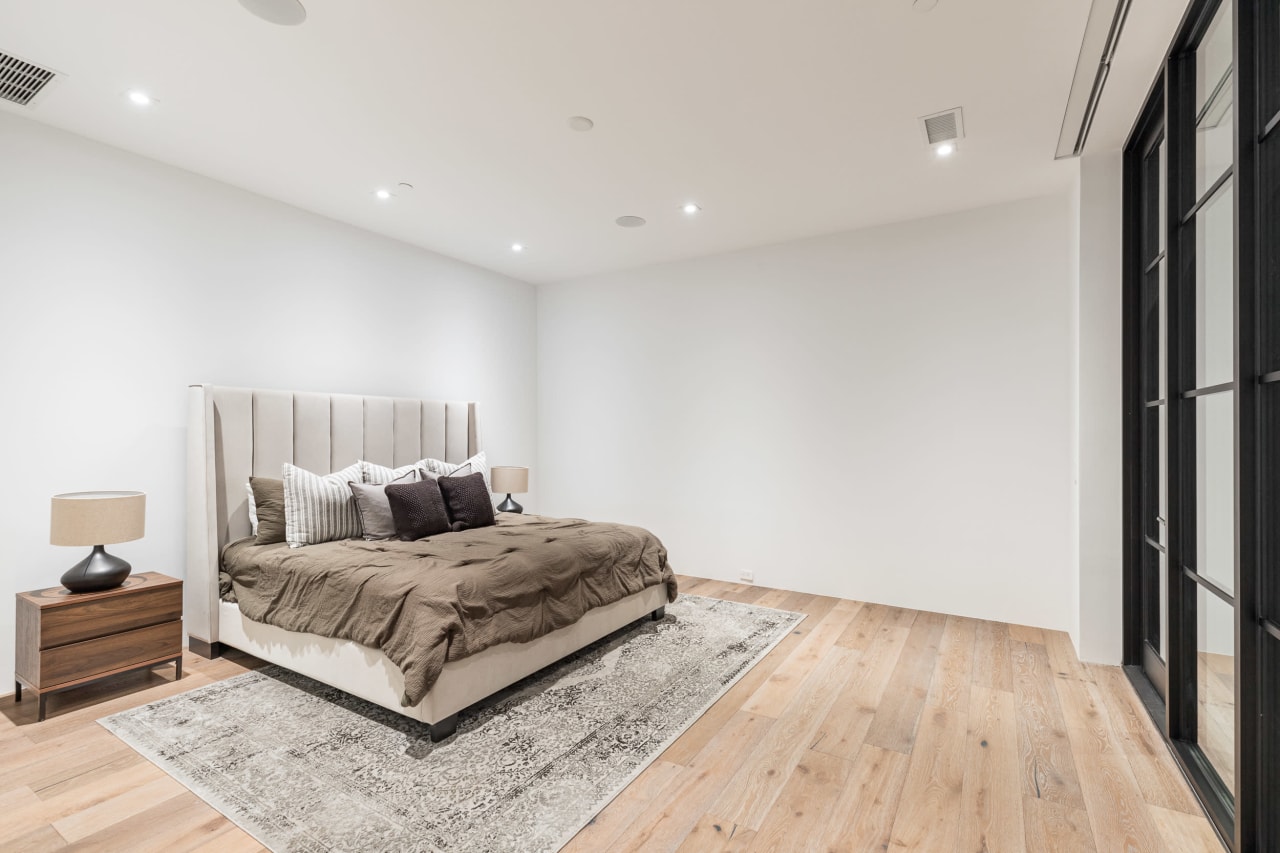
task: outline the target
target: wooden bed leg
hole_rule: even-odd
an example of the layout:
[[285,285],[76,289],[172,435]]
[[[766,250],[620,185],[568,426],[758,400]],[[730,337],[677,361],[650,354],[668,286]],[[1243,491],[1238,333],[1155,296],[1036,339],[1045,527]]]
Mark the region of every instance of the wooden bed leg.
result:
[[653,611],[650,615],[651,620],[655,622],[661,621],[665,616],[665,606],[662,606]]
[[430,739],[434,743],[441,741],[451,736],[456,732],[458,721],[458,716],[456,712],[437,723],[429,724]]

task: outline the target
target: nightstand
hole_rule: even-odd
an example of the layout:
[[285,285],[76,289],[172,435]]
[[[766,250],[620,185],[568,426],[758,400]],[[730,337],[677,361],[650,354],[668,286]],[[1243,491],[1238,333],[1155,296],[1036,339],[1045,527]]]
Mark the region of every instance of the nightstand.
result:
[[171,662],[175,664],[175,679],[181,679],[182,629],[182,581],[152,572],[131,575],[121,587],[99,592],[72,593],[61,586],[17,594],[16,631],[15,701],[21,701],[24,685],[39,697],[38,721],[45,720],[47,695],[123,673]]

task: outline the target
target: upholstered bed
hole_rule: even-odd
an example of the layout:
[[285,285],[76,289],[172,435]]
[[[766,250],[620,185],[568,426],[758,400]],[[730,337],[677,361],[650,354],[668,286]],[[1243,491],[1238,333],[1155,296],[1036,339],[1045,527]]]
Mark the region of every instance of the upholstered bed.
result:
[[393,468],[427,457],[459,463],[480,451],[475,404],[364,396],[244,389],[197,385],[189,389],[188,492],[188,553],[184,611],[192,651],[215,657],[226,644],[429,724],[434,740],[449,735],[456,724],[457,712],[576,650],[648,614],[660,615],[670,592],[661,582],[586,612],[576,621],[528,642],[504,642],[460,659],[446,662],[430,688],[416,704],[404,706],[405,673],[381,650],[349,640],[293,631],[247,618],[236,603],[219,598],[219,573],[223,548],[251,533],[244,483],[252,476],[277,477],[285,462],[320,473],[340,469],[358,459]]

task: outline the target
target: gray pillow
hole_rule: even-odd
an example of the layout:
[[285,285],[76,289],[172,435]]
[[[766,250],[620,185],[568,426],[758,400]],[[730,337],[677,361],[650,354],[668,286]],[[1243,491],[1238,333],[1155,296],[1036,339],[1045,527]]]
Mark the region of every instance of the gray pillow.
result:
[[[394,519],[386,492],[387,483],[381,484],[369,484],[348,482],[351,491],[359,513],[363,531],[363,538],[368,541],[393,539],[397,536]],[[415,469],[411,469],[392,480],[391,483],[409,483],[421,481],[424,472]]]

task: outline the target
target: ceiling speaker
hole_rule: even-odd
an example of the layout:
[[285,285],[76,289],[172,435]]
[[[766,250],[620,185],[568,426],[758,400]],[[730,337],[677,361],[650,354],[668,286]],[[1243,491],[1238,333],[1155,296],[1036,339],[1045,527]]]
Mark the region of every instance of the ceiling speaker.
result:
[[56,76],[55,72],[0,51],[0,98],[22,106],[28,106]]

